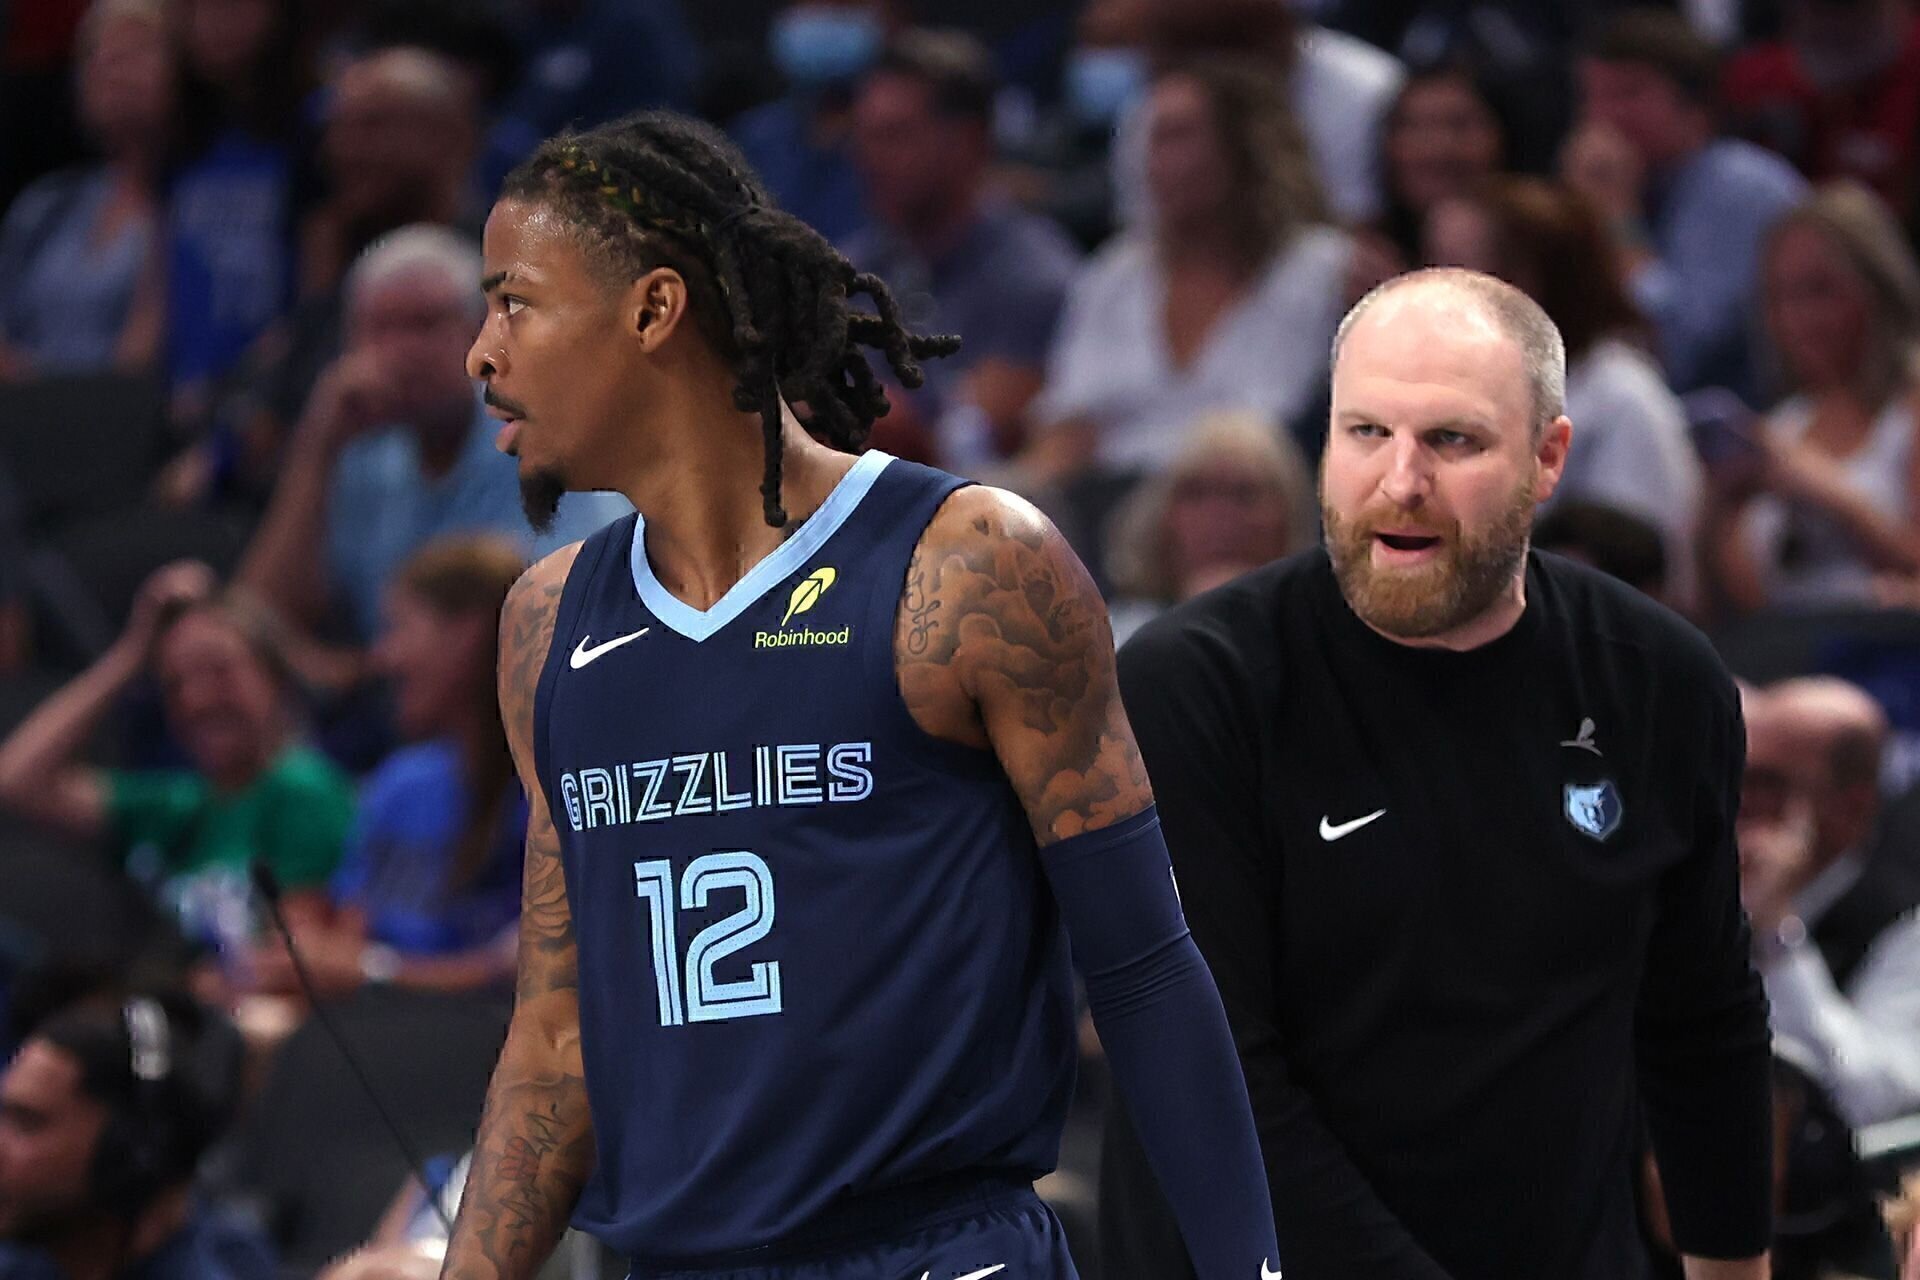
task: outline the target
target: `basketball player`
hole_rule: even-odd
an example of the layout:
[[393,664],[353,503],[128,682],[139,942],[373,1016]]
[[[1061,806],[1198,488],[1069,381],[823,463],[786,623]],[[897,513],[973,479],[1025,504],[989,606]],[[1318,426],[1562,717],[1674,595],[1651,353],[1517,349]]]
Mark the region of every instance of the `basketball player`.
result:
[[632,1259],[633,1275],[939,1280],[1073,1276],[1058,1224],[1030,1187],[1055,1160],[1075,1051],[1065,923],[1115,1072],[1206,1280],[1258,1280],[1279,1274],[1259,1147],[1221,1006],[1181,918],[1150,792],[1117,696],[1107,618],[1086,573],[1047,522],[1019,500],[857,447],[886,399],[856,344],[879,348],[903,385],[954,342],[908,335],[882,283],[853,269],[806,225],[774,209],[726,141],[693,122],[651,114],[545,144],[508,179],[485,232],[489,317],[471,352],[537,526],[564,490],[618,489],[640,513],[540,563],[516,587],[503,616],[500,697],[514,755],[532,801],[517,1011],[490,1092],[446,1277],[531,1276],[569,1218]]

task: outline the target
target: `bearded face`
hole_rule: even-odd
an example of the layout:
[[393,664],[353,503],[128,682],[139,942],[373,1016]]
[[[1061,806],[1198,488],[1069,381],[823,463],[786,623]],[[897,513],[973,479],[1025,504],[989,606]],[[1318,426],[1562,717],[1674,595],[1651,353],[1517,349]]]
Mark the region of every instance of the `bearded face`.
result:
[[1532,378],[1517,341],[1479,298],[1443,280],[1409,285],[1379,297],[1349,328],[1334,369],[1330,430],[1320,478],[1320,498],[1328,551],[1344,598],[1361,620],[1392,639],[1467,648],[1491,639],[1518,618],[1519,587],[1535,506],[1551,494],[1563,469],[1571,428],[1564,418],[1541,424]]
[[1421,640],[1450,633],[1488,612],[1513,581],[1526,554],[1534,507],[1534,476],[1530,474],[1517,483],[1491,521],[1470,529],[1458,518],[1435,518],[1435,512],[1404,512],[1384,503],[1347,520],[1322,496],[1322,515],[1330,557],[1344,597],[1364,622],[1389,636]]

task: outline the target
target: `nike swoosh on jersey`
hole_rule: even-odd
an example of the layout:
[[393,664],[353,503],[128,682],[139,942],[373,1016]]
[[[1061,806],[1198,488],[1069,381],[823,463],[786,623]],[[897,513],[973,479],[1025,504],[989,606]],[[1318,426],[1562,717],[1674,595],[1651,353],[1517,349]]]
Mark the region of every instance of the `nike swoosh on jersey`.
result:
[[[981,1280],[985,1277],[993,1275],[1006,1269],[1006,1264],[997,1264],[987,1268],[968,1273],[964,1276],[956,1277],[956,1280]],[[924,1272],[920,1280],[930,1280],[931,1270]]]
[[596,646],[589,646],[590,637],[584,635],[569,659],[569,666],[575,670],[581,669],[605,654],[648,633],[650,627],[644,627],[635,632],[620,636]]
[[1323,841],[1333,842],[1371,823],[1385,814],[1386,810],[1383,808],[1365,816],[1335,825],[1324,815],[1320,821],[1319,833]]
[[1279,1270],[1270,1268],[1268,1264],[1267,1260],[1263,1259],[1261,1267],[1261,1280],[1281,1280],[1282,1274]]

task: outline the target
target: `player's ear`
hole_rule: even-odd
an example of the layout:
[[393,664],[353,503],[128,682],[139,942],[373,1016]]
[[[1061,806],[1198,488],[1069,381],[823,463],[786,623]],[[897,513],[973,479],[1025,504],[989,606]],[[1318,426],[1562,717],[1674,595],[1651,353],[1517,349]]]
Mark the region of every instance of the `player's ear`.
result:
[[635,335],[645,353],[655,352],[675,332],[687,312],[689,299],[686,281],[677,270],[664,266],[652,269],[633,282],[626,295],[623,316],[629,333]]

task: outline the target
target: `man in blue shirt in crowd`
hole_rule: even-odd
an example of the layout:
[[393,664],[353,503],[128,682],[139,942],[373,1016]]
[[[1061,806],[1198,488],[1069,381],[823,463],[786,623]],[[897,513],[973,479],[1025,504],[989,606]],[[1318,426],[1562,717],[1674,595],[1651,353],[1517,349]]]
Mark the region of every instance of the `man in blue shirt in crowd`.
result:
[[908,448],[965,473],[1014,452],[1017,427],[1043,380],[1045,356],[1079,254],[1057,225],[988,192],[988,172],[994,157],[992,117],[998,87],[990,53],[974,38],[955,32],[908,31],[894,40],[862,85],[854,106],[855,156],[874,216],[844,247],[856,265],[889,281],[907,322],[930,331],[963,333],[966,342],[954,358],[927,367],[927,384],[918,392],[896,396],[896,414],[925,432],[922,440],[885,439],[896,454]]
[[488,530],[516,537],[527,555],[537,556],[587,534],[631,510],[618,496],[595,494],[570,497],[551,532],[531,538],[524,527],[515,471],[493,448],[489,421],[465,372],[463,349],[479,314],[471,283],[479,272],[480,255],[471,243],[446,227],[405,227],[366,251],[346,285],[347,331],[344,354],[318,381],[288,448],[275,494],[237,578],[302,628],[317,630],[332,617],[345,617],[349,644],[364,645],[378,627],[383,587],[394,570],[415,550],[442,534]]

